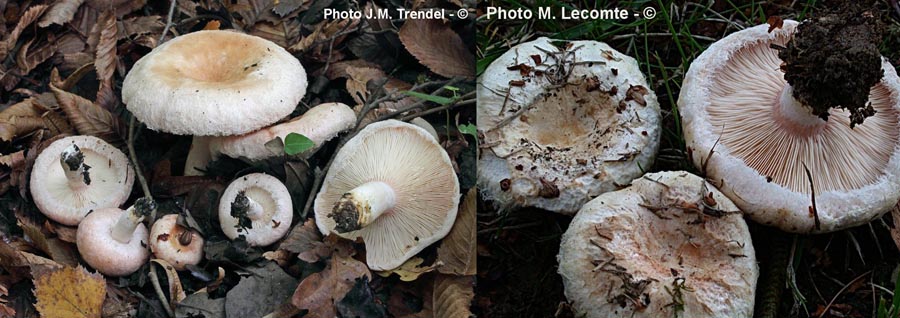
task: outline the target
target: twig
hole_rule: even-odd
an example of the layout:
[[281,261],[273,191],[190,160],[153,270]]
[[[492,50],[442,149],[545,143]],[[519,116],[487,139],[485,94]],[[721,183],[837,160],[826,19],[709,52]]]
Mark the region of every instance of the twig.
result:
[[814,217],[814,230],[820,230],[821,226],[817,208],[815,196],[815,189],[810,170],[809,170],[804,161],[803,166],[806,174],[809,181],[811,192],[811,211]]
[[839,296],[843,294],[848,288],[861,279],[868,275],[872,273],[872,269],[855,278],[847,284],[838,292],[821,312],[818,317],[820,318],[824,317]]

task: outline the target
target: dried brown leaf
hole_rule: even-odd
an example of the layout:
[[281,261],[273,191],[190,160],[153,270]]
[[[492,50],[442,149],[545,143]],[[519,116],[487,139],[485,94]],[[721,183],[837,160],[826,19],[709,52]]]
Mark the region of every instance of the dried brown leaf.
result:
[[301,309],[306,309],[310,312],[304,317],[317,318],[328,318],[335,317],[335,302],[339,301],[353,286],[356,279],[365,276],[371,279],[371,274],[365,264],[352,258],[336,255],[329,260],[327,267],[323,271],[310,275],[299,284],[292,298],[292,304]]
[[299,8],[309,0],[281,0],[277,1],[272,11],[283,18],[287,16]]
[[438,272],[445,274],[464,275],[476,275],[476,270],[477,248],[476,212],[477,206],[476,200],[477,192],[474,187],[467,192],[463,201],[460,205],[456,220],[451,230],[448,234],[442,241],[437,251],[438,254],[437,259],[445,264],[438,268]]
[[176,270],[171,264],[164,260],[160,259],[153,259],[150,261],[160,265],[163,269],[166,274],[168,285],[169,283],[169,289],[170,305],[173,307],[187,297],[185,293],[179,277]]
[[44,120],[41,118],[42,112],[34,103],[34,99],[30,98],[15,104],[3,110],[0,114],[0,140],[7,142],[18,136],[27,134],[44,127]]
[[433,294],[433,313],[435,318],[446,318],[471,317],[470,305],[474,295],[473,287],[474,281],[474,276],[459,276],[438,274],[435,278]]
[[78,9],[85,0],[62,0],[54,4],[41,19],[37,26],[44,28],[52,24],[64,25],[73,19]]
[[318,261],[328,252],[321,249],[329,249],[323,241],[323,238],[315,224],[314,219],[309,219],[301,225],[295,226],[284,240],[279,244],[278,249],[292,253],[298,254],[298,258],[306,262],[313,263]]
[[406,21],[400,30],[399,37],[406,48],[421,63],[437,74],[447,77],[461,76],[468,77],[473,77],[475,73],[474,57],[458,34],[453,31],[449,25],[439,20],[430,19],[416,20],[411,19]]
[[95,56],[95,66],[100,84],[96,100],[97,104],[108,110],[114,109],[118,101],[113,90],[113,77],[118,59],[116,46],[117,38],[117,33],[116,18],[113,11],[107,10],[102,13],[98,19],[96,28],[100,30],[100,35]]
[[8,307],[9,301],[8,297],[9,295],[8,288],[0,283],[0,317],[15,317],[16,313],[15,309]]
[[77,266],[78,264],[75,245],[65,242],[57,238],[51,238],[43,231],[41,226],[29,218],[16,212],[17,224],[23,231],[37,248],[43,252],[56,262],[64,265]]
[[124,144],[122,138],[124,125],[119,118],[115,116],[105,109],[77,95],[59,89],[51,85],[51,90],[56,97],[60,106],[79,134],[96,136],[115,145],[120,146]]
[[84,268],[80,267],[66,267],[38,275],[34,279],[35,287],[34,293],[37,300],[35,306],[43,318],[101,318],[102,305],[106,295],[106,282],[99,273],[90,274]]
[[341,43],[340,39],[344,37],[339,34],[343,31],[354,29],[358,25],[359,20],[350,19],[346,20],[326,20],[319,23],[311,34],[305,37],[300,41],[289,47],[288,50],[292,52],[306,52],[312,49],[316,49],[316,52],[321,52],[323,48],[327,50],[330,43],[330,39],[334,38],[334,43]]
[[6,155],[0,156],[0,165],[3,165],[9,168],[16,169],[14,168],[24,166],[25,160],[24,150],[22,150]]
[[117,23],[117,39],[120,40],[127,38],[133,38],[141,35],[150,34],[160,34],[164,28],[165,24],[162,17],[157,15],[151,16],[140,16],[127,18]]
[[4,41],[0,41],[0,60],[4,60],[8,56],[9,52],[16,44],[21,33],[44,13],[48,7],[47,5],[36,5],[29,8],[20,18],[15,28],[10,32],[8,37]]
[[37,48],[32,49],[33,39],[22,46],[16,56],[16,63],[22,74],[28,74],[38,65],[49,59],[50,57],[54,55],[57,49],[53,42],[47,43]]

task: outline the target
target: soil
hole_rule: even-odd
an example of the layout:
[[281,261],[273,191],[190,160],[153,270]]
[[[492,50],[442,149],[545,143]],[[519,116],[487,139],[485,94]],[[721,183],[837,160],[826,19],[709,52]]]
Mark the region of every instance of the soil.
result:
[[784,49],[779,52],[779,56],[784,62],[782,68],[785,72],[785,79],[794,87],[794,98],[814,109],[812,113],[827,121],[830,108],[842,108],[851,112],[851,127],[862,123],[864,119],[875,114],[875,110],[867,103],[871,87],[878,83],[883,76],[881,57],[878,46],[881,41],[884,28],[880,12],[873,9],[873,1],[847,1],[829,9],[816,17],[799,25],[797,33]]

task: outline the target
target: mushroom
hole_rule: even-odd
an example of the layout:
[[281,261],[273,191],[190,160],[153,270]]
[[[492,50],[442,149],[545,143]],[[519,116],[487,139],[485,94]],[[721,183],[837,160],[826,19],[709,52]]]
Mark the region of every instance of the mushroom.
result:
[[[864,24],[849,29],[833,28],[835,41],[817,40],[827,45],[807,51],[810,58],[818,56],[826,60],[818,62],[798,60],[796,46],[808,42],[809,38],[829,33],[815,31],[804,37],[805,30],[814,30],[829,20],[823,18],[801,24],[787,19],[780,28],[761,25],[737,32],[713,44],[692,63],[684,81],[678,103],[687,147],[692,160],[718,187],[755,221],[791,232],[830,232],[866,223],[888,211],[900,200],[900,81],[894,68],[880,56],[874,42],[870,47],[854,42],[868,27]],[[829,21],[858,21],[831,17]],[[844,96],[846,101],[833,97],[835,93]],[[861,91],[863,101],[854,98]],[[860,19],[868,21],[865,14],[859,14]],[[848,108],[844,112],[833,107]],[[869,59],[874,55],[874,67]]]
[[570,41],[557,48],[549,38],[540,38],[534,41],[517,45],[492,62],[479,79],[477,125],[484,136],[485,150],[479,160],[478,186],[486,200],[491,200],[502,210],[530,206],[571,215],[593,197],[626,184],[652,165],[658,147],[660,135],[660,110],[655,94],[651,91],[635,60],[620,53],[603,43],[591,41]]
[[655,317],[729,318],[752,317],[758,269],[750,234],[740,212],[731,201],[701,178],[686,172],[661,172],[649,174],[633,181],[630,187],[601,195],[589,202],[578,212],[562,237],[558,260],[566,296],[578,317],[594,318],[607,317]]
[[333,233],[348,239],[362,238],[366,246],[366,262],[372,270],[387,270],[395,268],[429,245],[446,236],[454,222],[460,197],[458,181],[448,155],[431,134],[421,127],[395,120],[388,120],[369,124],[343,146],[337,153],[314,203],[316,223],[323,234]]
[[90,211],[105,208],[116,208],[126,201],[130,194],[134,180],[134,173],[125,155],[115,147],[94,136],[70,136],[54,141],[39,154],[35,161],[30,179],[30,192],[39,210],[49,218],[63,224],[73,226],[78,224]]
[[434,138],[439,141],[439,137],[437,132],[433,126],[425,120],[420,117],[417,117],[412,119],[409,123],[420,127],[424,129]]
[[234,158],[243,158],[254,161],[276,156],[283,154],[267,148],[265,144],[276,138],[284,139],[290,133],[297,133],[305,136],[315,143],[315,147],[305,152],[307,158],[326,142],[337,136],[341,132],[348,130],[356,124],[356,115],[350,107],[342,103],[325,103],[311,108],[301,116],[284,123],[267,127],[245,135],[222,137],[211,137],[209,143],[209,148],[213,158],[221,154]]
[[106,208],[97,210],[89,214],[78,226],[76,234],[76,242],[78,250],[84,261],[103,274],[110,276],[123,276],[131,274],[140,268],[149,259],[150,253],[147,248],[148,240],[148,232],[146,227],[141,223],[144,218],[152,213],[156,208],[155,202],[147,198],[140,198],[126,211],[116,208]]
[[177,270],[184,270],[186,265],[196,265],[202,260],[203,254],[204,238],[195,230],[186,228],[177,224],[178,214],[169,214],[162,217],[153,223],[149,238],[150,248],[155,257],[166,261],[172,265]]
[[292,199],[285,185],[275,177],[260,173],[253,173],[238,178],[227,187],[220,200],[219,207],[219,218],[221,227],[226,236],[233,240],[242,235],[251,246],[267,246],[278,240],[286,234],[291,225],[293,214]]
[[[122,89],[122,98],[128,109],[137,118],[151,129],[179,135],[208,136],[230,136],[248,133],[274,123],[288,115],[293,111],[306,92],[307,82],[305,70],[296,58],[279,45],[259,37],[231,31],[205,30],[182,35],[162,44],[136,62],[125,78]],[[188,163],[199,162],[210,154],[196,153],[189,155]],[[190,167],[185,174],[196,175],[197,171]],[[198,144],[192,151],[202,151],[204,147]]]

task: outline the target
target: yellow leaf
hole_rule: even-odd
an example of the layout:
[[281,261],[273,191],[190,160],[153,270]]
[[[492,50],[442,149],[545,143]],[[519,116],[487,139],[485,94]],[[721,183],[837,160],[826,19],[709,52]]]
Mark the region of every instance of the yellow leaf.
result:
[[102,306],[106,293],[106,284],[102,276],[96,273],[90,274],[84,268],[64,267],[58,270],[46,272],[36,277],[34,281],[35,285],[35,295],[37,302],[35,306],[43,318],[94,318],[101,317]]
[[389,271],[380,271],[376,273],[382,277],[387,277],[394,273],[400,276],[400,280],[408,282],[416,280],[421,275],[432,271],[443,264],[439,261],[431,265],[432,266],[419,267],[424,261],[424,259],[420,257],[413,257],[405,262],[399,267]]

